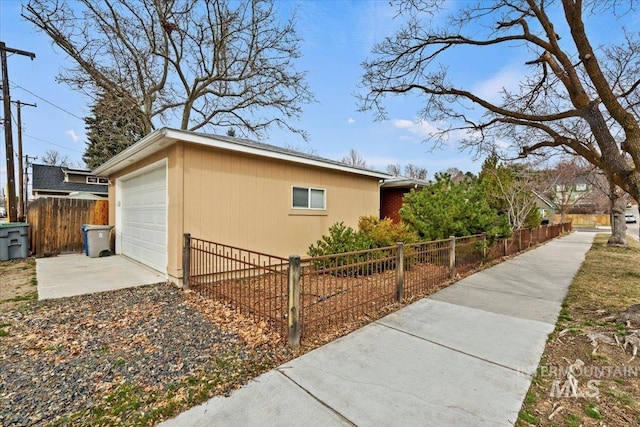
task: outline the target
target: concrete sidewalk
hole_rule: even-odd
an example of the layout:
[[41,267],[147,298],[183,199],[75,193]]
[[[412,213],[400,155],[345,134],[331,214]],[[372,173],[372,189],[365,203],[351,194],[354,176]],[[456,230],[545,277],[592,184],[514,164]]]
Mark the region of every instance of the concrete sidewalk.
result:
[[514,424],[542,354],[548,334],[552,332],[567,290],[596,234],[577,232],[468,277],[441,291],[262,375],[228,397],[217,397],[162,424],[166,426],[285,426],[302,423],[307,427],[348,425],[367,426],[387,425],[470,426],[506,426]]

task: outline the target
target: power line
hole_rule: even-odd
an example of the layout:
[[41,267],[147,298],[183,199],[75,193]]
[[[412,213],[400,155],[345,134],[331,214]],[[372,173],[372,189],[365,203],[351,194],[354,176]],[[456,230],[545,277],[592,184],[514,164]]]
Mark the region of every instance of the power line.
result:
[[67,150],[76,152],[81,153],[81,151],[58,144],[52,142],[33,136],[26,134],[23,135],[26,136],[32,139],[59,147]]
[[80,120],[84,121],[85,119],[76,115],[61,107],[47,100],[40,96],[21,86],[17,84],[12,82],[12,84],[21,89],[52,106]]
[[[52,145],[71,151],[79,153],[83,152],[63,145],[62,145],[46,140],[24,133],[23,134],[23,135],[32,139]],[[14,121],[16,118],[12,111],[11,113],[11,117],[12,117]],[[0,127],[2,127],[2,123],[0,123]],[[14,149],[14,155],[16,154]]]

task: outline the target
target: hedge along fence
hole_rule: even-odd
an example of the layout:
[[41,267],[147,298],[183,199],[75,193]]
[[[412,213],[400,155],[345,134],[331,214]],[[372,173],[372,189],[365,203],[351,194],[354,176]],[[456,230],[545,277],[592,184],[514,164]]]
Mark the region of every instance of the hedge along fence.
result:
[[333,330],[349,323],[375,320],[405,304],[448,286],[457,275],[474,269],[488,261],[514,254],[531,246],[554,238],[571,229],[571,223],[515,231],[508,239],[488,239],[484,234],[411,244],[400,243],[389,247],[323,256],[303,258],[295,255],[287,259],[202,240],[185,235],[184,256],[184,285],[206,296],[223,301],[286,335],[290,346],[297,349],[301,340]]

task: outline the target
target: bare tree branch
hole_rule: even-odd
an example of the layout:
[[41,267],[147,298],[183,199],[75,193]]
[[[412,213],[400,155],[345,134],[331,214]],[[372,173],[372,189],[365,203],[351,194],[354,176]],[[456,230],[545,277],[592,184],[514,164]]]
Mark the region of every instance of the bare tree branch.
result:
[[303,105],[314,100],[305,80],[305,73],[296,70],[295,61],[299,56],[299,39],[294,26],[295,15],[283,22],[277,19],[272,0],[251,0],[240,2],[229,2],[221,0],[75,0],[30,0],[24,8],[23,16],[43,32],[75,62],[75,66],[60,75],[59,79],[96,97],[100,94],[127,99],[131,105],[137,105],[144,114],[146,133],[159,125],[170,125],[192,130],[204,128],[232,127],[242,133],[260,137],[274,125],[297,133],[306,138],[306,133],[290,123],[300,117]]
[[[424,102],[418,120],[440,125],[440,131],[432,134],[432,141],[438,143],[455,130],[465,129],[468,135],[461,142],[465,147],[477,150],[495,149],[494,140],[511,141],[514,147],[522,156],[560,151],[580,156],[603,171],[608,178],[636,198],[640,197],[640,121],[637,110],[640,100],[640,44],[637,32],[621,32],[625,39],[618,45],[594,49],[584,22],[592,15],[617,17],[634,9],[621,1],[606,2],[563,0],[548,3],[542,0],[501,0],[461,4],[442,25],[442,16],[434,20],[437,2],[428,0],[402,0],[398,8],[399,13],[407,17],[407,24],[394,35],[386,38],[373,48],[371,58],[363,63],[362,87],[366,89],[359,96],[361,110],[373,110],[379,119],[386,119],[385,98],[389,96],[415,94]],[[501,46],[508,52],[533,54],[534,59],[524,62],[527,69],[516,88],[502,88],[500,99],[488,98],[450,79],[450,60],[458,52],[481,51]],[[568,32],[561,36],[558,31]]]

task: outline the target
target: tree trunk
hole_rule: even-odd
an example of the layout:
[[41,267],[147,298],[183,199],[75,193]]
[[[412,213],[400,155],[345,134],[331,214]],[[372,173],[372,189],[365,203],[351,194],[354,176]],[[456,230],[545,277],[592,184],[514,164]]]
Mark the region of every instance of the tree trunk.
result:
[[625,219],[626,203],[626,198],[623,191],[614,184],[611,184],[610,198],[611,202],[611,219],[612,233],[607,243],[608,245],[623,246],[627,246],[628,244],[626,238],[626,223]]

